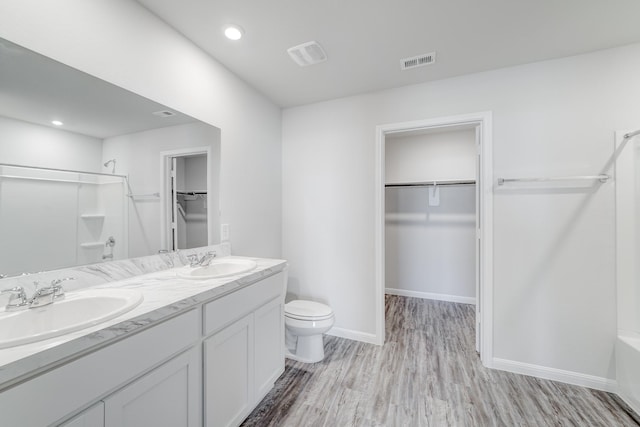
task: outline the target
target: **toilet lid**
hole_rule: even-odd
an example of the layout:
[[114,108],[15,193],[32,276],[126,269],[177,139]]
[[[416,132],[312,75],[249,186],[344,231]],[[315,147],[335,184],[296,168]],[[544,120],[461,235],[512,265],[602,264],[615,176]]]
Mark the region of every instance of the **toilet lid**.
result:
[[328,306],[317,302],[302,300],[295,300],[285,304],[285,315],[289,317],[304,320],[309,319],[320,320],[331,317],[333,313],[332,309]]

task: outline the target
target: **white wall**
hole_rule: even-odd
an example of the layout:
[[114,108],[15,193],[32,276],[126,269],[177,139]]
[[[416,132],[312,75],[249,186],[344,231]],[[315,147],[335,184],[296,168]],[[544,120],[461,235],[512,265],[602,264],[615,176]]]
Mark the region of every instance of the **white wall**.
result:
[[474,180],[476,176],[476,162],[475,129],[455,130],[421,134],[405,133],[387,136],[385,140],[385,183],[421,182],[437,180]]
[[6,117],[0,115],[0,163],[7,163],[43,167],[57,168],[95,172],[102,172],[102,140],[97,138],[30,123]]
[[[212,158],[207,160],[213,169],[217,169],[220,162],[218,151],[220,132],[217,128],[199,122],[191,124],[172,126],[108,138],[103,142],[103,157],[106,159],[117,158],[117,174],[128,174],[130,187],[133,194],[150,194],[160,192],[162,180],[161,171],[161,152],[194,147],[211,147]],[[129,257],[137,257],[156,253],[161,249],[168,249],[161,244],[161,203],[159,198],[141,198],[129,198]],[[214,170],[211,188],[217,188],[216,174]]]
[[0,5],[0,36],[25,47],[192,116],[222,129],[221,203],[222,221],[229,224],[232,231],[230,238],[234,253],[259,256],[281,256],[281,113],[280,109],[137,3],[129,0],[66,0],[62,2],[43,2],[36,0],[5,0]]
[[185,189],[182,191],[199,192],[203,192],[207,191],[206,185],[207,167],[206,156],[202,155],[197,156],[193,156],[185,158],[185,174],[184,179]]
[[[515,67],[288,109],[283,114],[283,254],[290,262],[290,289],[300,295],[329,303],[335,310],[337,331],[371,336],[375,331],[374,294],[375,125],[486,111],[493,111],[494,177],[595,174],[608,169],[613,151],[614,130],[640,128],[640,84],[640,44],[584,55]],[[614,183],[610,182],[590,189],[557,189],[553,186],[529,190],[514,186],[496,188],[494,202],[494,364],[511,360],[513,369],[553,368],[546,373],[578,373],[571,378],[594,378],[597,386],[615,377],[614,354],[616,319],[614,237]]]
[[430,187],[409,187],[389,188],[385,190],[386,207],[385,226],[385,285],[387,293],[473,304],[475,300],[475,229],[475,184],[462,186],[439,186],[440,203],[436,206],[429,206],[429,195]]
[[617,267],[618,329],[620,334],[640,334],[640,268],[638,268],[638,261],[640,254],[640,135],[627,140],[623,139],[623,132],[617,135],[617,148],[620,153],[616,160],[616,223]]

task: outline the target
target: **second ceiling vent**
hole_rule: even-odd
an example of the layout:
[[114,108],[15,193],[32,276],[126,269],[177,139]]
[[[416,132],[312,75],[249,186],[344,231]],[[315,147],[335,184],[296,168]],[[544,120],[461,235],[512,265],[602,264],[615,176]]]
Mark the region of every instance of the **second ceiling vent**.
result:
[[424,66],[433,64],[436,60],[436,52],[430,52],[432,53],[423,54],[412,57],[401,59],[401,69],[404,70]]
[[287,49],[288,53],[297,64],[304,67],[322,62],[327,59],[327,55],[321,46],[316,41],[310,41]]

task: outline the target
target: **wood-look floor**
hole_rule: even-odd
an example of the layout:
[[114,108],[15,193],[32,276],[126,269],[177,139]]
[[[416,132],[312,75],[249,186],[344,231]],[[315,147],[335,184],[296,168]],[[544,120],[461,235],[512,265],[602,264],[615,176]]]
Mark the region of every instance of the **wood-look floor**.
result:
[[329,336],[325,337],[325,360],[316,364],[305,364],[287,360],[285,372],[276,383],[274,388],[244,422],[243,426],[489,426],[637,426],[629,409],[613,395],[585,388],[484,368],[475,352],[474,307],[468,305],[387,295],[386,300],[386,342],[384,346],[377,346]]

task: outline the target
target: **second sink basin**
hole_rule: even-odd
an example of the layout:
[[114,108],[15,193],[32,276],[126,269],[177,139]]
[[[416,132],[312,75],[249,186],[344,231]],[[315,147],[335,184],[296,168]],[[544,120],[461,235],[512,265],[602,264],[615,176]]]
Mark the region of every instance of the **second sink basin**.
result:
[[136,290],[128,289],[90,289],[67,293],[64,299],[42,307],[9,312],[0,312],[0,348],[6,348],[38,341],[62,335],[79,330],[110,320],[131,310],[140,304],[143,299],[142,293]]
[[193,268],[187,267],[178,271],[178,276],[183,278],[204,280],[208,279],[225,277],[243,273],[254,269],[257,265],[255,261],[247,259],[229,258],[231,259],[221,259],[212,261],[208,266],[198,267]]

